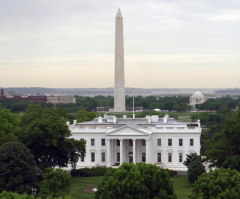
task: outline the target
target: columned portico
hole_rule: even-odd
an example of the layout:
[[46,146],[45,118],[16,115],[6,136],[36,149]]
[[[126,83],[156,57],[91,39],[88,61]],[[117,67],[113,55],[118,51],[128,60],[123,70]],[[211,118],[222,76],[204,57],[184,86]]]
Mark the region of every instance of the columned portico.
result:
[[120,166],[123,162],[127,162],[135,164],[142,161],[147,163],[151,163],[151,159],[150,150],[150,145],[149,136],[133,136],[133,138],[127,137],[124,138],[119,136],[114,136],[106,139],[106,146],[107,152],[106,165],[107,167],[116,166]]

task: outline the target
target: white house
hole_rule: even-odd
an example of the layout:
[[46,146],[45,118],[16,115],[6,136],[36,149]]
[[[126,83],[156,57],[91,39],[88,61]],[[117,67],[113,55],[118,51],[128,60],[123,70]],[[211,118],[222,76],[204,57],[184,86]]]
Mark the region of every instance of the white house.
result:
[[157,115],[149,116],[145,118],[126,118],[126,115],[122,118],[117,118],[113,116],[105,114],[104,118],[99,117],[92,121],[77,123],[75,122],[71,125],[68,124],[73,138],[78,140],[82,139],[86,140],[86,156],[79,161],[76,168],[100,166],[105,166],[109,167],[114,166],[118,166],[125,162],[132,162],[136,164],[139,162],[143,162],[155,164],[161,167],[176,170],[187,170],[183,163],[186,159],[187,154],[195,153],[200,154],[200,137],[202,129],[201,129],[199,119],[196,123],[182,122],[172,118],[167,115],[161,119]]

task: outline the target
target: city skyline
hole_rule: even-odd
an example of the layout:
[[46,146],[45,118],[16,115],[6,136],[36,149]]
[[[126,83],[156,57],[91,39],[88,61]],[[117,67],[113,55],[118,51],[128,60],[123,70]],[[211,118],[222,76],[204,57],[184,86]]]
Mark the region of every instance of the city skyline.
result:
[[92,87],[101,88],[114,86],[114,46],[115,16],[118,8],[120,7],[124,20],[125,76],[126,87],[147,88],[230,88],[239,87],[240,81],[238,74],[240,74],[240,4],[235,0],[226,0],[214,1],[200,0],[166,1],[162,0],[138,1],[115,1],[111,2],[104,0],[72,0],[68,1],[24,0],[1,1],[0,14],[1,35],[0,40],[0,68],[1,74],[0,87],[41,87],[64,88],[85,88]]

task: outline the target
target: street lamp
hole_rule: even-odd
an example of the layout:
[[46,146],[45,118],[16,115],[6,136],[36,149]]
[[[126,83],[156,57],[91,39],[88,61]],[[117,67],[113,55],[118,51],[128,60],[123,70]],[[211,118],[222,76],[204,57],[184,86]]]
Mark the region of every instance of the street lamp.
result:
[[36,199],[37,191],[37,189],[36,188],[32,188],[32,194],[34,197]]

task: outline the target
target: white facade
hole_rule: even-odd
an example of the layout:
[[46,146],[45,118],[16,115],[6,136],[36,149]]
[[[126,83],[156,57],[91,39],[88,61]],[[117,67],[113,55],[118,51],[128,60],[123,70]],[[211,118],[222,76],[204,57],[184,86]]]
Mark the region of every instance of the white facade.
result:
[[85,167],[104,166],[118,166],[124,162],[132,162],[134,163],[143,162],[155,164],[161,167],[176,170],[187,170],[183,163],[186,159],[186,155],[192,153],[200,154],[200,137],[201,133],[200,120],[196,123],[191,123],[181,122],[169,117],[167,115],[163,118],[158,118],[158,116],[148,116],[145,118],[138,118],[134,119],[130,118],[117,118],[114,116],[105,116],[105,118],[100,117],[92,121],[77,123],[69,125],[73,138],[78,140],[82,139],[86,140],[86,156],[77,163],[77,168]]

